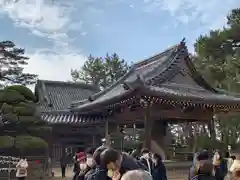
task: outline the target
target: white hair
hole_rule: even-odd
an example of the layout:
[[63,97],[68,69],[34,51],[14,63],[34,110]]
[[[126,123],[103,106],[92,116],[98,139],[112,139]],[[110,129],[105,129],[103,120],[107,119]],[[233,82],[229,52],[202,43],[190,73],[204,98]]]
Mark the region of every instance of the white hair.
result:
[[129,171],[124,174],[121,179],[122,180],[152,180],[152,178],[150,174],[148,172],[140,170],[131,170],[133,171]]

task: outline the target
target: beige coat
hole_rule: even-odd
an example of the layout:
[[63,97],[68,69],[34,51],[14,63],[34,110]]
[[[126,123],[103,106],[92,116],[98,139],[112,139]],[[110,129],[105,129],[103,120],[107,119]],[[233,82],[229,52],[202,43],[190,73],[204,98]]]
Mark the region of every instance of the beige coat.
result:
[[16,173],[16,177],[26,177],[27,175],[27,173],[28,163],[26,159],[19,159],[21,160],[17,163],[16,167],[17,169]]

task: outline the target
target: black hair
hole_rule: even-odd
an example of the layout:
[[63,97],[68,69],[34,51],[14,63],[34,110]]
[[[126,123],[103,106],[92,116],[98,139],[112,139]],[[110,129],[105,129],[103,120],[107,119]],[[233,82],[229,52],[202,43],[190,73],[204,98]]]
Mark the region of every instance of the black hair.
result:
[[107,148],[103,146],[99,147],[94,151],[93,156],[94,161],[95,159],[96,165],[100,165],[101,164],[101,160],[100,156],[102,152]]
[[198,153],[197,158],[198,161],[202,160],[206,160],[209,159],[209,155],[208,151],[204,150],[204,151]]
[[100,156],[101,160],[101,165],[105,167],[110,163],[112,162],[116,162],[119,158],[121,155],[117,150],[111,148],[107,148],[109,149],[106,149],[102,152]]
[[234,161],[236,158],[236,156],[232,155],[231,157]]
[[162,159],[163,158],[159,155],[155,153],[153,154],[153,158],[158,159],[156,160],[161,161]]
[[93,155],[95,151],[95,148],[91,147],[89,147],[85,150],[85,154],[89,154]]
[[21,154],[20,159],[26,159],[26,158],[23,154],[22,156]]
[[141,154],[149,153],[150,152],[149,149],[145,148],[144,147],[141,151]]
[[225,153],[225,157],[228,158],[230,158],[230,154],[229,151],[226,151]]

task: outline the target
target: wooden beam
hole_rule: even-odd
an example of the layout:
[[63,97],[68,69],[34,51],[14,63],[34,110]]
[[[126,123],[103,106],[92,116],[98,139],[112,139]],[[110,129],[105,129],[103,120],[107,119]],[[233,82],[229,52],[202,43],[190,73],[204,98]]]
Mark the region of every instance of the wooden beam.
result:
[[[180,110],[176,109],[170,109],[166,110],[154,107],[153,107],[149,109],[150,113],[150,116],[154,119],[162,119],[160,118],[169,119],[170,122],[172,118],[173,119],[181,119],[187,121],[197,121],[195,120],[203,121],[207,121],[212,118],[213,114],[212,112],[201,110],[203,111],[197,110],[199,111],[185,112],[181,112]],[[135,111],[131,111],[128,109],[123,113],[115,115],[115,119],[118,121],[122,121],[126,122],[133,123],[133,120],[139,119],[137,120],[143,120],[145,115],[143,109],[139,109]]]
[[74,131],[70,129],[53,129],[53,133],[57,135],[61,134],[74,135],[84,135],[82,136],[87,135],[104,135],[104,128],[100,129],[96,128],[98,129],[92,129],[86,130],[88,129],[83,129],[79,131]]

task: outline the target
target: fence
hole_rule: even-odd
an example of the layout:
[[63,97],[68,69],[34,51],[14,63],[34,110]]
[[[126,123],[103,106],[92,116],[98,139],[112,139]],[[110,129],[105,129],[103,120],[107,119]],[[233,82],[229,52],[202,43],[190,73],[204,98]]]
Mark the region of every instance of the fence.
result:
[[[45,179],[45,177],[49,176],[49,169],[48,165],[47,160],[45,157],[41,156],[29,156],[25,158],[27,158],[29,166],[28,167],[28,179],[35,180],[39,179],[37,180]],[[16,178],[16,165],[19,160],[19,158],[8,156],[0,156],[0,180],[15,180]]]

